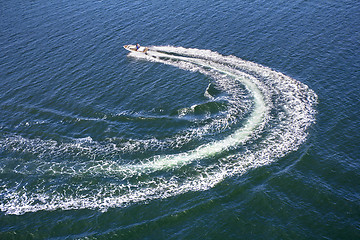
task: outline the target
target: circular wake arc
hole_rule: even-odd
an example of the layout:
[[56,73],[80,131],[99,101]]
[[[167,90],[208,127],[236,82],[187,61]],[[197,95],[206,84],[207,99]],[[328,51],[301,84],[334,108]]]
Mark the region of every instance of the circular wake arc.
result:
[[[226,107],[210,118],[165,139],[127,139],[118,144],[111,142],[97,142],[90,138],[64,143],[53,140],[27,139],[20,136],[10,136],[0,140],[6,151],[17,153],[28,152],[37,156],[28,163],[28,167],[15,166],[9,161],[0,166],[1,174],[20,174],[25,181],[16,183],[7,178],[2,179],[2,193],[0,197],[0,210],[8,214],[21,214],[43,210],[68,209],[98,209],[105,210],[111,207],[121,207],[136,202],[172,196],[190,191],[207,190],[226,178],[237,174],[241,174],[252,168],[266,165],[297,149],[306,140],[309,128],[315,121],[317,95],[304,84],[272,69],[232,56],[225,56],[209,50],[192,49],[168,46],[153,46],[146,54],[130,53],[129,57],[170,65],[184,70],[199,72],[211,78],[217,91],[224,93],[221,98],[214,98],[208,92],[210,85],[204,91],[209,100],[215,102],[226,102]],[[139,159],[122,159],[122,156],[135,151],[147,151],[148,146],[171,150],[169,154],[159,153]],[[189,107],[187,111],[179,111],[179,115],[168,117],[169,121],[176,118],[182,119],[196,107]],[[194,139],[201,139],[198,144],[191,149],[181,148]],[[63,155],[68,157],[62,161],[53,161]],[[30,184],[37,184],[35,190],[30,188]],[[55,184],[48,184],[49,179]]]

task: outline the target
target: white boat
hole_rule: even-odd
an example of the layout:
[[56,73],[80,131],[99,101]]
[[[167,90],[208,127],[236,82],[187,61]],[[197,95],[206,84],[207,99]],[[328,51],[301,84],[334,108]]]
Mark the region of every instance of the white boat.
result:
[[136,52],[145,53],[149,50],[148,47],[145,47],[141,46],[137,49],[136,45],[124,45],[123,47],[127,50],[132,52]]

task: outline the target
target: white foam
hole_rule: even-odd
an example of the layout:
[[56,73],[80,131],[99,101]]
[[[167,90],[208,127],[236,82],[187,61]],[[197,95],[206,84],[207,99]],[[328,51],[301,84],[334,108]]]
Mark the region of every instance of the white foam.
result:
[[[11,167],[11,163],[1,167],[1,171],[16,174],[23,174],[25,179],[27,174],[33,174],[40,178],[46,175],[61,179],[65,176],[100,177],[107,177],[113,180],[108,182],[100,181],[90,184],[88,182],[55,186],[40,185],[35,191],[28,190],[27,186],[20,183],[4,185],[0,205],[0,210],[9,214],[20,214],[42,210],[69,209],[81,209],[85,208],[105,210],[111,207],[120,207],[136,202],[158,198],[163,198],[190,191],[197,191],[209,189],[227,177],[243,173],[252,168],[266,165],[297,149],[306,139],[309,127],[315,120],[314,106],[318,100],[316,94],[304,84],[269,68],[231,56],[223,56],[213,51],[167,46],[152,46],[148,55],[131,55],[134,57],[170,65],[186,70],[199,72],[210,76],[217,87],[227,95],[228,107],[225,114],[198,128],[190,128],[165,140],[147,139],[138,141],[129,139],[124,145],[117,145],[111,142],[99,143],[89,137],[66,143],[58,143],[52,140],[26,139],[18,136],[5,138],[1,143],[8,151],[32,153],[37,157],[26,166]],[[176,149],[194,138],[214,132],[222,136],[219,140],[207,142],[188,151],[165,155],[159,155],[134,161],[130,160],[125,163],[113,157],[127,151],[131,152],[139,149],[146,150],[146,146]],[[209,85],[204,94],[209,98],[213,98],[208,92]],[[70,192],[66,194],[61,193],[60,189]],[[62,161],[55,161],[58,157]]]

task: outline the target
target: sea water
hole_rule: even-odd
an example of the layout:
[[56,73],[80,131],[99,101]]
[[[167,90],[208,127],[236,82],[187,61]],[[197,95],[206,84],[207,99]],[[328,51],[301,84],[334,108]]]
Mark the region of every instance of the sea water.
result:
[[[125,2],[119,1],[16,1],[2,2],[0,19],[0,238],[5,239],[88,239],[320,239],[355,239],[360,237],[359,175],[359,66],[360,4],[356,1],[321,2],[317,1],[216,1]],[[127,52],[122,46],[137,43],[150,47],[147,54]]]

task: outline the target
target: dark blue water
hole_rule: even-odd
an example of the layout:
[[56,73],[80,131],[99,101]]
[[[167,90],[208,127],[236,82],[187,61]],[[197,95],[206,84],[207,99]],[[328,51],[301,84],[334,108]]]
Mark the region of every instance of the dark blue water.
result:
[[[1,1],[0,8],[0,239],[296,239],[360,239],[360,137],[359,100],[360,82],[360,3],[356,1],[215,1],[152,1],[148,4],[141,1]],[[121,46],[138,43],[150,48],[148,54],[130,53]]]

